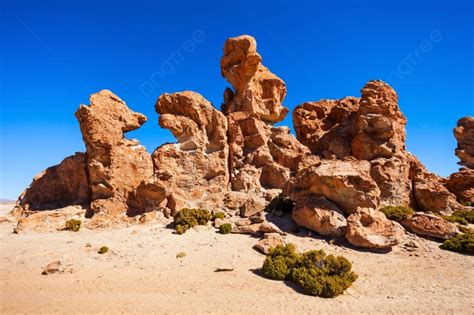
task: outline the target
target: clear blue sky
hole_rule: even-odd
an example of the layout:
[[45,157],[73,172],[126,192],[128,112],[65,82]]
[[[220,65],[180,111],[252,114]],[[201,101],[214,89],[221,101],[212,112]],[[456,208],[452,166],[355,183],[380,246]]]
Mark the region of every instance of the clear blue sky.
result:
[[[360,95],[360,89],[368,79],[381,79],[391,84],[398,92],[401,109],[407,117],[408,149],[417,155],[430,170],[445,176],[456,170],[455,140],[451,132],[458,118],[474,114],[473,89],[473,1],[329,1],[287,2],[271,1],[266,3],[234,1],[228,3],[199,1],[178,3],[174,1],[119,1],[96,3],[88,1],[0,1],[0,26],[2,42],[0,53],[0,180],[0,197],[13,199],[29,184],[34,175],[77,151],[85,150],[74,113],[80,103],[87,103],[89,95],[102,89],[110,89],[124,99],[133,110],[144,113],[150,119],[142,128],[128,135],[142,142],[150,152],[162,143],[174,140],[169,132],[158,127],[153,103],[161,93],[188,90],[198,91],[219,108],[223,92],[228,85],[220,74],[219,62],[225,38],[243,34],[253,35],[266,65],[287,83],[288,94],[284,104],[291,109],[305,101]],[[291,115],[283,123],[291,126]]]

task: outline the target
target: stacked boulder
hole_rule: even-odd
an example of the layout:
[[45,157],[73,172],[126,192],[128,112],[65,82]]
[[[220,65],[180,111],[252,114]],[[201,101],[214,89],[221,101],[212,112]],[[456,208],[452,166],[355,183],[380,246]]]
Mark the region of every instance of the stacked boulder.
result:
[[225,89],[222,110],[218,110],[200,94],[189,91],[160,95],[154,108],[159,115],[159,125],[170,130],[179,142],[163,144],[150,155],[136,140],[127,140],[124,134],[139,127],[146,121],[146,117],[129,109],[123,101],[111,92],[105,90],[91,96],[89,106],[81,105],[76,114],[86,147],[86,153],[78,153],[40,174],[19,198],[18,204],[21,214],[35,216],[34,211],[60,208],[70,205],[84,205],[94,227],[157,211],[169,216],[184,208],[198,207],[244,217],[233,229],[236,233],[269,231],[283,233],[266,221],[262,213],[269,200],[281,193],[296,202],[291,217],[299,225],[329,237],[344,237],[353,245],[370,248],[389,248],[399,243],[405,232],[399,223],[387,219],[379,209],[384,206],[409,206],[421,212],[402,222],[403,226],[416,233],[443,238],[456,232],[455,227],[447,226],[441,232],[433,230],[444,219],[427,213],[447,214],[461,206],[456,199],[473,202],[473,176],[474,118],[460,119],[455,132],[459,147],[456,152],[465,168],[445,180],[427,171],[423,165],[405,149],[405,131],[406,119],[399,109],[397,93],[383,81],[369,81],[362,89],[360,98],[353,97],[304,103],[294,108],[293,119],[296,137],[291,134],[289,128],[273,126],[284,119],[289,110],[282,105],[286,94],[285,83],[264,66],[253,36],[243,35],[226,40],[220,64],[222,75],[233,87]]

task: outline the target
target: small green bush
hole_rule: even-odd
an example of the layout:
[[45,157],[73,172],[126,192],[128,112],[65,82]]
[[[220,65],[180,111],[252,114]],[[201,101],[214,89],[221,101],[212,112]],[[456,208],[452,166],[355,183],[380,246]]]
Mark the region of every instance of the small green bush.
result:
[[407,206],[385,206],[380,209],[381,212],[384,213],[387,218],[387,219],[396,221],[398,222],[409,217],[414,214],[414,210],[413,209]]
[[474,232],[467,232],[469,233],[459,234],[450,239],[446,240],[439,248],[443,249],[455,252],[471,254],[474,254]]
[[451,216],[443,216],[444,219],[450,222],[454,223],[458,223],[464,225],[473,224],[474,222],[474,211],[459,210],[455,210],[452,214]]
[[76,232],[80,230],[81,224],[81,220],[74,219],[70,219],[65,222],[65,229],[68,230]]
[[209,211],[202,209],[194,209],[182,208],[174,217],[174,221],[175,229],[178,234],[182,234],[186,232],[186,231],[194,226],[199,225],[205,225],[212,219],[212,215]]
[[216,219],[223,219],[225,218],[225,214],[222,212],[217,212],[213,214],[212,221],[214,221]]
[[270,249],[269,254],[265,260],[262,268],[262,272],[266,277],[276,280],[289,280],[298,285],[307,293],[315,296],[326,297],[334,297],[341,294],[357,279],[357,275],[351,271],[352,265],[347,259],[341,256],[326,255],[323,250],[315,250],[306,252],[298,255],[293,244],[286,244]]
[[270,202],[265,208],[265,212],[274,213],[280,211],[283,213],[290,213],[296,204],[289,198],[285,197],[281,194],[280,193],[277,197],[273,198]]
[[177,259],[184,258],[186,255],[186,253],[184,252],[179,252],[176,256]]
[[469,201],[459,200],[460,203],[465,206],[472,206],[474,205],[473,203]]
[[230,233],[232,229],[232,225],[229,223],[225,223],[221,225],[220,224],[219,231],[222,234],[228,234]]
[[109,248],[106,246],[102,246],[101,248],[100,246],[100,250],[99,248],[98,254],[104,254],[108,252]]

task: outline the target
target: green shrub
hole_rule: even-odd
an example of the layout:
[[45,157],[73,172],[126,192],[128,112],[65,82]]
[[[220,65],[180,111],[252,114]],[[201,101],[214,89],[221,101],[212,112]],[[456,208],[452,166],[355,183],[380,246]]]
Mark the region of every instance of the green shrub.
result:
[[277,197],[273,198],[269,204],[265,207],[265,212],[274,213],[279,212],[286,213],[290,213],[296,204],[289,198],[285,197],[281,194],[280,193]]
[[413,209],[407,206],[385,206],[380,209],[381,212],[384,213],[387,218],[387,219],[396,221],[398,222],[409,217],[414,214],[414,210]]
[[232,229],[232,225],[229,223],[225,223],[221,225],[220,224],[219,231],[222,234],[228,234],[230,233]]
[[225,214],[222,212],[218,212],[214,213],[212,217],[212,221],[214,221],[216,219],[223,219],[225,218]]
[[474,254],[474,232],[467,232],[469,233],[459,234],[450,239],[446,240],[440,247],[440,248],[451,251],[455,252],[471,254]]
[[186,254],[185,252],[179,252],[176,256],[177,259],[182,258],[183,258],[187,255]]
[[74,219],[70,219],[65,222],[65,229],[68,230],[76,232],[80,230],[81,224],[81,220]]
[[307,293],[315,296],[328,297],[334,297],[341,294],[357,279],[357,275],[351,271],[352,265],[347,259],[341,256],[326,255],[323,250],[315,250],[306,252],[302,254],[298,254],[292,244],[280,245],[270,250],[269,254],[265,260],[262,268],[262,272],[266,277],[276,280],[289,280],[301,287]]
[[99,248],[98,254],[104,254],[108,252],[109,248],[106,246],[102,246],[101,248],[100,246],[100,250]]
[[473,203],[469,201],[459,200],[459,204],[460,203],[465,206],[474,206],[474,205]]
[[459,216],[450,215],[452,216],[442,216],[442,218],[449,222],[453,223],[457,223],[463,225],[468,225],[468,221],[464,218]]
[[184,208],[179,211],[174,217],[174,222],[176,231],[178,234],[182,234],[186,232],[190,228],[197,225],[205,225],[213,218],[209,211],[201,209],[192,209]]

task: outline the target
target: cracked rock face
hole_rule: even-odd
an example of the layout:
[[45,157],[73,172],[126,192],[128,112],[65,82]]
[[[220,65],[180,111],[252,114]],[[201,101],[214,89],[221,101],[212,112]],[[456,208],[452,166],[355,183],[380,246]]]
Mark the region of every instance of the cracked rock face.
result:
[[86,147],[87,163],[91,201],[90,207],[93,213],[101,212],[111,215],[125,213],[128,208],[126,204],[130,194],[135,191],[142,181],[146,181],[153,176],[153,165],[149,153],[135,140],[129,140],[124,137],[124,133],[138,128],[147,121],[144,115],[131,111],[119,97],[108,90],[104,90],[90,96],[90,105],[81,105],[76,113]]

